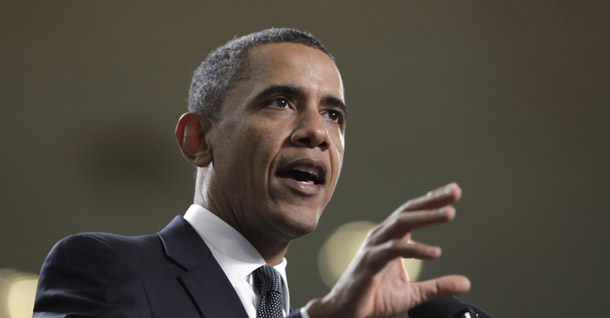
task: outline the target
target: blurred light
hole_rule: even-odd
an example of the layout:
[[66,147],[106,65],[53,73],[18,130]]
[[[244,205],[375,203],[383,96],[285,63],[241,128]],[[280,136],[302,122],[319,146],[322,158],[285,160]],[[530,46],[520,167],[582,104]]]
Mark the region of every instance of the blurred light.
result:
[[32,317],[33,308],[38,278],[37,275],[22,272],[10,269],[0,269],[0,298],[0,313],[9,318],[19,318]]
[[[338,228],[327,240],[323,245],[319,253],[318,260],[319,271],[323,282],[331,289],[344,271],[345,271],[352,260],[360,250],[368,234],[377,224],[369,221],[357,221],[344,224]],[[403,265],[408,273],[410,280],[414,281],[418,278],[422,268],[422,261],[417,259],[403,259]]]

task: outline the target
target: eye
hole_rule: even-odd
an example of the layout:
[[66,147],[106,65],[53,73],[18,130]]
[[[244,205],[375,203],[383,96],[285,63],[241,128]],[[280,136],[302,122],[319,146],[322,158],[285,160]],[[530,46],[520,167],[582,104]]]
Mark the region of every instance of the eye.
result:
[[270,101],[267,105],[270,106],[280,108],[288,108],[291,106],[290,101],[286,98],[282,97],[278,97]]
[[344,119],[343,120],[343,115],[341,112],[333,110],[326,110],[325,112],[324,110],[323,116],[325,116],[332,121],[335,122],[339,123],[343,123]]

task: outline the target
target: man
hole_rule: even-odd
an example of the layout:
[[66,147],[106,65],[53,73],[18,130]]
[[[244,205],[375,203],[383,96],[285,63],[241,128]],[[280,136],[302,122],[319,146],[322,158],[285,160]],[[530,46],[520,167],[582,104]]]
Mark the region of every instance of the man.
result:
[[164,229],[155,235],[127,237],[104,233],[85,233],[63,239],[52,249],[41,271],[33,317],[279,317],[288,314],[292,317],[389,317],[406,311],[427,301],[468,291],[471,285],[464,276],[449,276],[418,283],[409,282],[401,261],[402,257],[432,259],[440,256],[440,249],[420,243],[406,243],[414,229],[451,221],[456,213],[450,205],[459,199],[462,190],[454,183],[406,203],[393,213],[371,233],[363,249],[327,296],[311,301],[304,307],[290,313],[284,256],[291,240],[313,231],[334,190],[342,165],[347,114],[341,77],[331,55],[312,35],[290,29],[269,29],[233,40],[210,54],[195,72],[189,96],[189,111],[180,118],[176,130],[176,137],[183,156],[197,168],[194,202],[183,217],[178,216]]

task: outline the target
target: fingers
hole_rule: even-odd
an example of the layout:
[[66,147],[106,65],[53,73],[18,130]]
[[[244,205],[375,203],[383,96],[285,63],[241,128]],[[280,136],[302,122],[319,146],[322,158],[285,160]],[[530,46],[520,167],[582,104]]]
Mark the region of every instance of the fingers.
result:
[[441,248],[421,243],[409,243],[399,239],[390,240],[380,245],[368,248],[364,256],[366,263],[369,263],[369,269],[374,272],[378,271],[386,265],[390,261],[399,257],[404,258],[435,259],[441,256]]
[[391,216],[378,227],[370,236],[369,241],[373,244],[379,244],[388,240],[396,238],[402,238],[408,233],[414,230],[436,224],[440,224],[448,222],[455,218],[455,208],[448,206],[439,209],[419,211],[397,214]]
[[396,210],[399,211],[412,211],[426,209],[436,209],[456,202],[460,199],[462,191],[460,187],[455,183],[451,183],[443,187],[430,191],[425,195],[408,201]]
[[372,231],[367,241],[368,245],[378,245],[390,240],[399,238],[403,239],[407,239],[413,230],[437,224],[449,222],[455,218],[455,209],[450,204],[457,201],[461,196],[461,188],[455,183],[451,183],[445,186],[429,192],[424,196],[409,201],[400,207]]
[[436,299],[448,296],[466,293],[470,290],[471,284],[467,277],[459,275],[450,275],[435,279],[414,283],[412,285],[415,290],[414,297],[415,297],[414,301],[419,304]]

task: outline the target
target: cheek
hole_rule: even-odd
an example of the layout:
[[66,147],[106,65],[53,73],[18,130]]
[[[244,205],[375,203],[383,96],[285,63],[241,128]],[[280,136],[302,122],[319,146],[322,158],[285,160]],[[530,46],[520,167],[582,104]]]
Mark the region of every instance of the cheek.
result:
[[334,156],[333,160],[334,170],[334,175],[335,173],[337,180],[342,168],[343,156],[343,152],[338,150],[336,150]]
[[335,147],[332,147],[334,151],[334,156],[335,160],[339,161],[339,167],[340,167],[343,159],[343,155],[344,151],[345,143],[344,144],[345,138],[344,133],[339,129],[334,129],[336,130],[331,133],[332,142],[334,146]]
[[337,137],[337,141],[336,146],[331,148],[331,153],[330,154],[331,158],[331,163],[333,166],[333,174],[337,180],[342,168],[343,159],[344,151],[343,137],[342,133],[341,135]]
[[345,135],[343,130],[340,126],[335,123],[332,123],[332,125],[327,125],[326,128],[327,134],[329,135],[332,142],[335,148],[337,148],[342,155],[343,152],[345,139]]
[[227,121],[223,125],[217,141],[220,147],[220,162],[216,165],[224,167],[227,170],[225,175],[229,176],[227,182],[239,182],[246,183],[251,182],[252,175],[256,172],[252,169],[255,162],[251,159],[255,157],[260,150],[256,142],[260,138],[252,128],[249,122],[245,121]]
[[244,161],[245,169],[251,170],[250,174],[255,175],[258,181],[267,179],[274,161],[281,149],[284,141],[282,138],[282,130],[277,127],[272,127],[260,124],[256,126],[250,126],[251,129],[241,131],[244,137],[241,141],[243,151],[235,153]]

